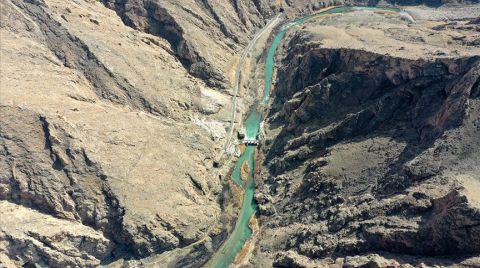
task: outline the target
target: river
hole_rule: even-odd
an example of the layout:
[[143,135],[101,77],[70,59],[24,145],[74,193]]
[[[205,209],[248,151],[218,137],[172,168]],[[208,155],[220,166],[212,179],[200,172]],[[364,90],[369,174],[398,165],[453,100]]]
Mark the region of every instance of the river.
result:
[[[218,250],[206,264],[205,267],[220,268],[225,268],[232,264],[236,257],[252,234],[252,231],[249,225],[250,220],[257,210],[257,206],[254,200],[255,183],[254,176],[254,160],[256,146],[251,145],[246,147],[244,151],[235,164],[232,174],[233,181],[244,190],[243,197],[242,206],[235,226],[231,234]],[[265,111],[269,102],[275,64],[275,54],[286,33],[290,28],[304,23],[318,16],[330,14],[349,12],[359,10],[380,10],[385,11],[400,12],[400,9],[387,7],[383,8],[371,7],[334,7],[320,12],[302,17],[289,22],[280,27],[270,45],[265,61],[264,91],[263,98],[253,106],[246,119],[244,125],[247,139],[255,139],[258,135],[263,116],[260,111]],[[241,168],[246,162],[248,165],[248,178],[242,178]]]

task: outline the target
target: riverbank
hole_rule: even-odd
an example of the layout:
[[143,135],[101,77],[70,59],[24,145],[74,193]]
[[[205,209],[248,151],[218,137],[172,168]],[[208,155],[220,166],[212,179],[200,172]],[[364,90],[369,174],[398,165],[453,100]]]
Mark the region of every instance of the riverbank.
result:
[[[449,21],[425,21],[417,19],[415,25],[401,17],[377,12],[361,11],[326,18],[318,23],[307,23],[288,33],[277,54],[281,53],[275,88],[265,127],[267,138],[262,146],[264,171],[257,178],[257,198],[261,228],[256,249],[250,262],[253,267],[291,266],[310,267],[361,267],[365,265],[390,266],[469,267],[468,263],[478,263],[478,232],[450,231],[452,224],[468,225],[470,221],[478,222],[476,199],[469,187],[479,169],[468,164],[478,161],[478,154],[471,149],[478,147],[478,73],[479,48],[472,40],[479,23],[472,19]],[[464,258],[462,248],[475,251]],[[438,257],[435,252],[443,252],[449,256]],[[441,213],[448,208],[449,215]]]
[[[227,240],[214,255],[210,261],[206,264],[206,267],[226,267],[235,260],[238,253],[248,251],[243,247],[252,234],[249,224],[256,211],[257,206],[254,200],[255,182],[254,173],[255,151],[256,147],[252,146],[247,147],[236,163],[232,175],[232,179],[239,185],[243,184],[244,194],[242,205],[237,222],[233,231]],[[252,108],[245,122],[246,139],[255,139],[258,137],[260,125],[263,119],[258,110],[265,112],[268,108],[274,74],[275,60],[275,54],[287,31],[291,28],[323,15],[334,14],[359,10],[377,10],[377,8],[337,7],[329,7],[317,13],[296,19],[281,26],[270,44],[265,61],[265,69],[263,97],[259,103]],[[248,178],[242,179],[242,169],[246,161],[248,164]],[[378,8],[378,10],[389,11],[399,11],[399,9],[391,8]],[[246,180],[246,184],[242,182]]]

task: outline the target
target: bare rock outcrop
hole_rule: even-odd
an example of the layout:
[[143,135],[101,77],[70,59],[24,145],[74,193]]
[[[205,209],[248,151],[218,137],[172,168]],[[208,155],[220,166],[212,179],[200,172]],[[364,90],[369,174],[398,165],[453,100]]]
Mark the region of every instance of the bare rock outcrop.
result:
[[[264,162],[269,171],[259,174],[260,191],[256,195],[264,228],[259,245],[258,260],[268,255],[278,267],[324,267],[314,262],[347,257],[357,255],[370,256],[374,253],[393,254],[397,265],[423,262],[429,265],[441,265],[446,260],[461,266],[464,259],[480,255],[480,210],[478,195],[474,193],[480,174],[476,163],[480,158],[478,151],[480,132],[480,105],[477,92],[480,82],[480,56],[436,59],[408,59],[347,48],[323,48],[321,44],[311,41],[312,36],[300,32],[291,37],[286,47],[286,54],[279,69],[274,100],[269,114]],[[396,266],[387,260],[368,260],[362,265],[345,264],[346,259],[341,259],[346,267],[382,267]],[[415,262],[410,254],[432,259]],[[334,261],[327,265],[339,265]]]
[[[0,132],[1,144],[0,158],[3,171],[0,178],[0,196],[2,207],[3,249],[16,261],[39,263],[54,267],[65,266],[88,266],[113,256],[114,246],[122,247],[128,244],[124,237],[122,223],[123,209],[106,182],[107,178],[99,165],[91,160],[83,148],[76,146],[72,136],[59,125],[53,124],[43,116],[27,110],[2,106],[1,111],[2,115]],[[14,225],[21,229],[10,232]],[[28,254],[21,254],[25,249]],[[44,219],[48,224],[43,225]],[[82,230],[89,234],[85,235]]]
[[[229,124],[231,108],[231,85],[241,51],[258,29],[282,7],[289,18],[326,6],[351,2],[322,1],[310,6],[306,1],[116,0],[6,0],[0,2],[0,69],[0,267],[93,267],[101,265],[137,266],[143,263],[196,267],[206,262],[211,254],[225,238],[234,221],[230,207],[224,206],[223,179],[212,168]],[[477,183],[479,106],[478,57],[431,60],[406,59],[349,49],[320,49],[300,35],[291,42],[288,58],[279,74],[279,87],[269,119],[270,126],[285,126],[279,135],[272,135],[265,148],[267,172],[256,195],[267,238],[259,244],[273,264],[288,266],[316,266],[320,258],[350,265],[396,263],[399,254],[418,252],[437,261],[439,253],[451,259],[451,253],[478,254],[478,209],[468,185]],[[437,31],[474,31],[479,23],[470,18],[453,25],[436,23]],[[478,47],[476,36],[452,36],[444,40],[474,49]],[[390,37],[402,32],[405,40],[419,39],[416,27],[390,29]],[[430,39],[443,41],[442,36],[428,33]],[[371,252],[384,252],[377,257]]]
[[168,40],[174,52],[188,70],[194,75],[207,81],[208,85],[224,87],[229,86],[225,74],[227,70],[225,65],[230,56],[225,56],[225,52],[231,54],[236,53],[241,46],[248,44],[248,37],[253,35],[255,31],[263,26],[267,18],[271,16],[273,8],[269,2],[264,0],[248,1],[227,1],[223,2],[206,0],[173,1],[129,0],[103,0],[105,5],[115,10],[126,24],[136,29],[160,36]]
[[32,265],[43,267],[91,267],[99,265],[101,260],[108,259],[111,255],[114,248],[114,244],[102,235],[102,233],[79,223],[61,219],[18,205],[5,201],[0,201],[0,208],[2,212],[0,235],[0,263],[5,267],[18,267]]
[[[229,98],[188,73],[163,39],[125,26],[115,13],[97,1],[10,1],[2,1],[0,61],[2,73],[0,87],[0,200],[5,206],[22,212],[16,231],[15,220],[1,221],[1,266],[14,267],[36,264],[46,267],[91,267],[121,259],[137,259],[185,247],[219,233],[212,232],[218,222],[220,205],[217,199],[222,187],[218,178],[210,175],[215,144],[208,132],[191,121],[192,116],[222,126],[221,116],[215,113],[229,109],[225,103]],[[190,262],[192,266],[204,262],[210,253],[198,246],[200,257]],[[217,107],[208,119],[200,107],[208,104]],[[28,219],[36,219],[33,226]]]

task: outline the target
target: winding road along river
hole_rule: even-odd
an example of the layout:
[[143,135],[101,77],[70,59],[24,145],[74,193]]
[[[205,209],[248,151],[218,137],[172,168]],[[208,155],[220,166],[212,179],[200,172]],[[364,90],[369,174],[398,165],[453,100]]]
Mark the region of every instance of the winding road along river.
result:
[[[205,267],[220,268],[228,267],[235,259],[244,246],[246,241],[251,237],[252,231],[249,225],[250,220],[257,210],[257,206],[254,201],[255,182],[254,177],[254,164],[255,146],[249,144],[245,149],[243,153],[236,162],[232,175],[233,181],[244,190],[242,205],[236,224],[233,231],[225,242],[206,264]],[[264,82],[264,92],[262,100],[255,105],[250,112],[244,124],[246,131],[246,139],[255,139],[259,131],[263,115],[257,111],[265,111],[269,101],[275,64],[274,61],[276,50],[287,32],[291,27],[302,24],[312,19],[323,15],[348,12],[359,10],[370,10],[389,11],[399,13],[401,9],[388,7],[383,8],[371,7],[334,7],[314,14],[305,16],[287,23],[280,27],[273,40],[270,46],[266,57]],[[241,169],[245,162],[248,164],[248,178],[244,179],[241,176]]]

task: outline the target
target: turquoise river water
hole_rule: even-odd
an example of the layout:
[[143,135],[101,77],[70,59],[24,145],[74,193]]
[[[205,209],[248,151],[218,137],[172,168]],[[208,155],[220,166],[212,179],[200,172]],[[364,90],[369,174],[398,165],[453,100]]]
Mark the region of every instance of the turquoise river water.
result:
[[[235,227],[229,237],[207,263],[205,266],[215,268],[226,268],[234,261],[236,256],[242,249],[245,243],[252,236],[252,231],[249,226],[250,219],[256,213],[257,207],[254,201],[255,182],[254,177],[254,158],[256,146],[246,146],[243,153],[238,159],[232,173],[232,180],[244,190],[242,205]],[[274,60],[277,49],[286,33],[290,28],[304,23],[318,16],[322,15],[349,12],[357,10],[376,10],[400,12],[400,9],[387,7],[383,8],[369,7],[336,7],[296,19],[281,26],[271,43],[266,57],[264,82],[264,92],[262,100],[252,108],[244,124],[246,132],[246,138],[254,139],[258,135],[263,115],[258,110],[259,106],[267,106],[269,101],[275,64]],[[246,160],[249,168],[248,177],[244,180],[241,176],[241,169]]]

